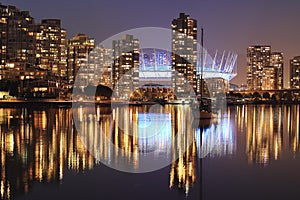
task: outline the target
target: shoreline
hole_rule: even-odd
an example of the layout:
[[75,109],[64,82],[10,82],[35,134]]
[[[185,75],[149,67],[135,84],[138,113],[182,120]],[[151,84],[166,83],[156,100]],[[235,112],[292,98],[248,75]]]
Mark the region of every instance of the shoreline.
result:
[[228,107],[229,106],[244,105],[299,105],[300,103],[300,101],[275,101],[277,102],[271,101],[250,101],[248,102],[227,102]]
[[[0,100],[0,107],[23,106],[35,106],[33,107],[39,106],[43,107],[44,106],[63,106],[72,107],[72,105],[85,105],[89,104],[100,105],[113,105],[122,106],[126,105],[135,106],[139,106],[150,105],[159,104],[159,102],[134,102],[112,101],[105,101],[97,102],[91,101],[77,102],[61,100],[37,100],[33,99],[31,100]],[[227,106],[249,105],[264,105],[262,104],[269,105],[299,105],[300,101],[294,101],[290,102],[286,101],[275,101],[277,102],[269,101],[250,101],[248,102],[227,102]],[[162,104],[171,105],[188,105],[187,103],[173,102],[165,102]]]

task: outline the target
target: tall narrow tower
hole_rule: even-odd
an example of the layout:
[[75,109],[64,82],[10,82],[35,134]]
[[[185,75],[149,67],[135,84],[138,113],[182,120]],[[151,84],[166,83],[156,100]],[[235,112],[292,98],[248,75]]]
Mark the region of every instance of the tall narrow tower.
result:
[[172,58],[173,80],[172,78],[173,85],[173,89],[178,93],[184,94],[186,91],[186,86],[189,84],[194,90],[196,93],[197,85],[196,71],[197,59],[197,20],[190,18],[190,16],[180,12],[179,18],[172,20]]
[[295,88],[293,89],[300,88],[300,56],[296,56],[298,57],[294,57],[290,62],[290,88]]
[[128,34],[122,36],[121,40],[114,40],[112,45],[113,47],[113,58],[112,77],[112,81],[115,93],[119,98],[128,99],[134,90],[138,88],[139,80],[139,51],[140,53],[139,44],[139,40],[135,39],[133,35],[126,35]]
[[[90,74],[94,74],[92,69],[88,69],[86,73],[84,68],[87,64],[89,56],[89,53],[94,49],[95,43],[94,39],[89,37],[84,34],[78,34],[72,38],[68,41],[67,66],[68,81],[71,83],[74,83],[77,74],[79,69],[82,67],[81,72],[82,72],[81,76],[85,73],[84,77],[85,81],[84,85],[88,85],[91,81],[89,80],[93,79]],[[89,67],[91,67],[90,64]],[[93,72],[88,72],[91,71]]]
[[283,53],[279,52],[272,52],[271,55],[271,66],[273,66],[275,70],[275,76],[274,81],[275,89],[283,89],[284,85],[284,75],[283,70],[284,72],[284,66]]

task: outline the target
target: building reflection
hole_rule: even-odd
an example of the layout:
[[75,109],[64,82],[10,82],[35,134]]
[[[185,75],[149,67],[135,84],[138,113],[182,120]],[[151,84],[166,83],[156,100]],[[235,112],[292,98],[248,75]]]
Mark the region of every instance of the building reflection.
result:
[[120,166],[122,160],[124,165],[137,169],[141,167],[140,155],[153,153],[154,159],[158,160],[163,159],[172,159],[173,154],[178,158],[192,143],[192,138],[195,132],[195,128],[193,128],[193,120],[191,111],[189,107],[163,106],[151,106],[129,107],[124,107],[120,106],[112,109],[111,113],[103,112],[103,108],[97,108],[95,114],[92,109],[88,111],[79,106],[76,117],[79,124],[78,127],[82,139],[87,146],[90,152],[92,152],[97,161],[101,161],[111,166]]
[[283,112],[282,107],[279,106],[264,105],[260,106],[250,106],[246,107],[246,123],[247,139],[246,146],[248,157],[248,163],[256,163],[266,165],[268,165],[271,159],[277,160],[280,156],[283,148]]
[[[225,112],[223,111],[219,111],[217,120],[214,124],[213,122],[210,127],[203,130],[199,129],[196,131],[198,148],[199,154],[201,158],[207,157],[212,158],[216,157],[220,157],[234,155],[236,152],[237,145],[236,136],[237,127],[233,126],[238,118],[234,118],[235,114],[229,107]],[[200,136],[202,132],[202,141]]]
[[19,108],[17,109],[13,108],[5,109],[0,107],[0,126],[1,148],[1,199],[12,199],[19,194],[26,193],[35,181],[44,182],[58,182],[63,179],[64,171],[67,167],[78,172],[84,170],[93,168],[94,162],[93,156],[88,153],[73,128],[72,121],[72,114],[70,109],[57,108],[43,109]]
[[[176,187],[180,189],[184,190],[187,195],[190,189],[196,181],[197,173],[196,175],[197,169],[197,151],[196,142],[195,131],[197,127],[193,127],[192,124],[193,119],[190,119],[187,117],[189,112],[183,107],[179,107],[174,110],[173,126],[174,130],[172,133],[172,139],[171,143],[172,149],[172,157],[173,163],[171,164],[170,175],[170,180],[169,187],[172,188]],[[200,123],[193,123],[197,125]]]
[[[160,163],[164,160],[169,160],[171,164],[170,177],[170,188],[178,188],[184,190],[187,194],[197,179],[197,158],[209,156],[209,157],[230,155],[235,153],[236,149],[236,141],[233,128],[230,119],[230,114],[223,119],[224,114],[220,113],[220,119],[217,124],[212,125],[205,129],[198,128],[199,123],[194,121],[191,109],[187,106],[167,106],[150,106],[132,107],[122,106],[113,108],[111,113],[104,110],[98,107],[95,113],[94,108],[88,108],[78,107],[75,116],[78,126],[77,128],[84,143],[92,153],[97,161],[119,170],[135,172],[143,171],[143,162],[139,159],[146,154],[153,153],[153,160]],[[202,139],[199,137],[202,133]]]
[[270,164],[271,160],[278,160],[281,156],[284,150],[290,149],[295,156],[299,149],[299,105],[283,106],[262,105],[258,106],[247,106],[243,115],[245,115],[246,129],[247,136],[246,141],[246,147],[248,158],[250,164],[254,163],[266,165]]
[[170,180],[169,187],[172,188],[177,187],[185,191],[186,195],[188,195],[190,188],[195,184],[197,176],[197,149],[195,140],[194,140],[191,146],[187,147],[185,152],[181,151],[179,153],[179,157],[176,161],[171,164],[170,176]]
[[[198,158],[207,156],[212,157],[235,153],[235,139],[229,117],[218,124],[205,129],[198,128],[198,123],[194,121],[190,108],[186,106],[172,106],[168,106],[110,107],[85,108],[78,107],[74,118],[71,108],[52,108],[48,109],[26,108],[0,108],[1,165],[1,199],[9,199],[19,194],[27,193],[35,181],[44,182],[59,182],[63,179],[65,170],[69,169],[78,172],[91,169],[101,162],[113,166],[119,166],[126,165],[134,170],[138,170],[141,166],[141,155],[153,153],[153,159],[159,162],[170,161],[171,165],[170,174],[170,188],[178,188],[184,190],[187,194],[197,180],[197,164]],[[73,124],[73,119],[78,123],[77,127]]]
[[[220,111],[218,114],[218,118],[208,126],[204,128],[204,127],[193,129],[193,133],[189,139],[191,140],[191,145],[183,147],[186,149],[182,149],[180,145],[176,147],[182,151],[172,151],[174,152],[178,152],[179,154],[176,161],[172,163],[171,167],[170,178],[170,188],[177,187],[185,191],[186,195],[188,195],[189,191],[194,185],[197,180],[199,181],[203,175],[201,167],[202,167],[200,159],[217,157],[228,156],[235,154],[236,150],[236,138],[233,125],[232,125],[230,108],[226,113]],[[172,139],[172,146],[177,146],[176,140]],[[176,158],[175,153],[173,153],[173,158]],[[201,121],[199,125],[201,125]]]
[[[143,167],[142,156],[151,153],[152,159],[162,162],[170,161],[170,173],[169,188],[182,190],[188,195],[193,186],[202,176],[199,169],[199,158],[214,158],[230,156],[235,154],[237,150],[238,137],[246,140],[246,149],[249,163],[269,164],[272,159],[276,160],[280,158],[284,150],[289,149],[295,156],[299,151],[299,105],[285,106],[245,106],[229,107],[226,111],[218,113],[217,121],[206,128],[199,128],[195,122],[188,106],[146,106],[128,107],[124,106],[87,108],[78,107],[74,118],[72,108],[0,108],[0,127],[1,147],[0,151],[1,169],[1,199],[10,199],[17,195],[26,193],[35,182],[62,182],[66,170],[73,170],[78,173],[82,171],[91,169],[100,162],[113,166],[127,166],[133,171],[138,170]],[[79,122],[76,128],[73,120]],[[244,149],[244,143],[240,146]]]
[[291,105],[293,106],[288,106],[283,109],[285,109],[284,112],[286,115],[284,118],[285,122],[283,123],[288,127],[285,127],[287,131],[288,135],[288,138],[290,149],[294,154],[295,156],[298,151],[299,153],[300,142],[299,144],[300,125],[300,105]]

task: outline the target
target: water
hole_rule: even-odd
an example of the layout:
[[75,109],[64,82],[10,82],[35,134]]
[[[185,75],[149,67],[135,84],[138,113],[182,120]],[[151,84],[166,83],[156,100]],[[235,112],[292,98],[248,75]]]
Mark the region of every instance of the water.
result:
[[[219,111],[217,120],[199,129],[197,121],[192,119],[191,110],[186,106],[103,107],[99,107],[95,109],[80,107],[76,109],[60,107],[44,108],[31,107],[7,108],[0,108],[1,166],[1,199],[143,199],[283,199],[299,199],[300,173],[299,141],[300,117],[299,105],[288,106],[251,105],[247,106],[228,107],[225,111]],[[148,173],[131,173],[134,172],[151,171],[151,169],[158,169]]]

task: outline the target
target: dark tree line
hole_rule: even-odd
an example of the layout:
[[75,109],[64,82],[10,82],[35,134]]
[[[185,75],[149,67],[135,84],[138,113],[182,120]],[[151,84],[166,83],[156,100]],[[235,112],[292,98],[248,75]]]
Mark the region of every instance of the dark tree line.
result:
[[101,85],[96,86],[90,85],[88,85],[88,86],[84,88],[84,94],[91,97],[91,96],[102,97],[106,97],[104,98],[110,99],[111,97],[113,92],[109,87]]
[[8,81],[1,82],[0,86],[0,90],[3,91],[9,92],[9,95],[12,96],[18,96],[19,92],[19,82],[15,81],[8,80]]

